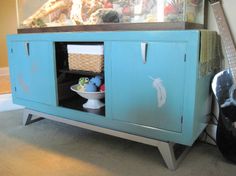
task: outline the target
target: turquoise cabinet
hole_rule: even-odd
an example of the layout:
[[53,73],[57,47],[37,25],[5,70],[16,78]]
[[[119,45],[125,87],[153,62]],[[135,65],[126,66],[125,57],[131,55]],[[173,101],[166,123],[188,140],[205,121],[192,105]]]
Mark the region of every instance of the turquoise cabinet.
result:
[[27,100],[50,105],[56,105],[57,101],[56,97],[54,71],[54,50],[52,42],[42,41],[37,41],[25,40],[23,41],[19,41],[13,42],[9,44],[9,59],[11,76],[11,80],[13,97],[15,97]]
[[[199,64],[200,42],[200,31],[196,30],[188,30],[184,31],[144,31],[100,32],[47,33],[41,34],[26,34],[8,35],[8,44],[9,62],[13,95],[13,99],[15,103],[26,106],[29,109],[71,120],[144,137],[154,139],[187,145],[192,145],[207,125],[207,117],[210,107],[206,106],[211,103],[209,93],[211,74],[200,76],[199,73],[200,68]],[[70,85],[77,83],[79,78],[85,76],[95,76],[91,74],[72,72],[67,70],[68,61],[67,44],[90,44],[94,45],[98,44],[104,46],[104,72],[100,74],[104,76],[105,84],[105,97],[102,101],[106,104],[103,108],[96,110],[85,109],[82,105],[87,101],[76,94],[71,94]]]
[[181,42],[140,42],[112,42],[112,79],[112,109],[113,119],[116,120],[150,127],[178,132],[181,132],[183,113],[183,104],[184,98],[183,98],[186,75],[185,77],[186,67],[185,57],[186,51],[186,44]]

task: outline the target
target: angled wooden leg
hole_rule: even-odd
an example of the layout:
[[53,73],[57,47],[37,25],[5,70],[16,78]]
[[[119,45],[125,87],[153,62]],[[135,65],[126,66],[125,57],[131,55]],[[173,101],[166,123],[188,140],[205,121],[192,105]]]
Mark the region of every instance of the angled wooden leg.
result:
[[176,170],[176,169],[178,165],[183,159],[189,150],[190,147],[185,146],[172,143],[166,142],[161,142],[158,144],[158,148],[167,166],[170,170]]
[[37,117],[33,119],[31,118],[33,118],[33,114],[31,114],[29,110],[25,109],[24,111],[23,118],[23,125],[25,126],[30,124],[41,120],[45,118],[39,117],[37,119]]

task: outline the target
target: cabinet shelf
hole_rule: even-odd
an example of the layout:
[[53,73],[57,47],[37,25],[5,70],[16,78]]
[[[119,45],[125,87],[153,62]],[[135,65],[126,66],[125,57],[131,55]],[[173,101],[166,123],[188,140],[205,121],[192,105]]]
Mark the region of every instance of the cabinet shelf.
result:
[[[83,108],[83,104],[86,103],[87,100],[74,93],[74,92],[69,88],[75,84],[77,84],[80,77],[87,77],[90,79],[96,76],[101,76],[104,80],[104,71],[100,72],[89,71],[79,70],[75,70],[69,69],[68,52],[68,48],[66,47],[70,44],[73,45],[85,45],[83,46],[90,45],[103,45],[103,42],[73,42],[67,41],[69,42],[55,42],[56,60],[57,79],[58,97],[59,106],[63,107],[84,112],[93,113],[93,114],[105,116],[105,106],[103,108],[92,110],[94,109],[89,109]],[[105,104],[105,98],[101,101]],[[105,79],[104,81],[103,79],[104,83],[105,85]]]
[[[86,103],[87,100],[80,97],[80,96],[76,96],[71,98],[65,99],[60,101],[59,105],[63,107],[64,107],[77,110],[86,112],[95,114],[103,116],[105,116],[105,106],[99,109],[89,109],[83,108],[82,104]],[[102,101],[104,102],[104,98]]]
[[88,71],[76,70],[61,69],[60,68],[59,72],[64,73],[80,75],[87,76],[94,76],[98,75],[103,77],[104,75],[103,71],[102,73]]

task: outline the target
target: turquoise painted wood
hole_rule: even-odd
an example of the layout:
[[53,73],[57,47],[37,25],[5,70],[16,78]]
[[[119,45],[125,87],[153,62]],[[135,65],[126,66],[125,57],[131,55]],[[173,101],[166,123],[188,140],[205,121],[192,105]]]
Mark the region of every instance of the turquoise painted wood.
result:
[[[185,49],[185,43],[177,42],[160,42],[146,42],[147,46],[146,57],[146,63],[143,63],[141,51],[141,42],[112,42],[112,89],[113,93],[112,100],[112,109],[113,119],[145,126],[173,131],[177,132],[181,132],[182,119],[183,115],[183,98],[185,82],[185,64],[186,66],[185,57],[186,52]],[[158,98],[158,92],[160,88],[154,85],[158,80],[161,81],[162,87],[166,97],[163,97],[163,105]]]
[[[209,92],[211,75],[203,77],[199,77],[199,48],[200,32],[197,30],[189,30],[187,31],[145,31],[101,32],[50,33],[38,34],[23,34],[9,35],[7,38],[10,69],[14,103],[26,106],[27,108],[69,119],[116,130],[160,140],[174,142],[186,145],[192,145],[199,135],[204,129],[206,125],[207,114],[209,113],[209,107],[204,107],[207,104]],[[102,116],[73,109],[65,108],[57,105],[57,85],[55,63],[54,42],[104,42],[105,66],[106,98],[106,115]],[[157,92],[153,85],[153,78],[160,78],[166,91],[166,100],[163,106],[158,107]],[[146,64],[142,64],[141,50],[139,45],[143,42],[148,43],[147,54],[147,60]],[[29,42],[30,54],[28,57],[25,47],[26,42]],[[26,84],[31,92],[23,90]]]
[[11,48],[11,54],[10,61],[11,65],[10,69],[12,70],[11,72],[13,92],[13,96],[24,99],[41,103],[52,105],[56,105],[57,101],[55,87],[54,68],[53,47],[52,43],[45,41],[29,41],[20,41],[14,42]]

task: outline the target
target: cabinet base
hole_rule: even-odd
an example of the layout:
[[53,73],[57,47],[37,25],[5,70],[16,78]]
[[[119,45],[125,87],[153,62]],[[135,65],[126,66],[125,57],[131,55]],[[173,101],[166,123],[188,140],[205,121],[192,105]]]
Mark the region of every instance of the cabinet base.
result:
[[51,115],[32,110],[28,109],[25,109],[24,112],[23,121],[23,125],[28,125],[37,121],[44,119],[44,118],[56,121],[75,126],[106,134],[122,138],[141,143],[146,144],[157,147],[159,150],[169,170],[176,170],[179,164],[183,159],[189,150],[191,148],[189,147],[177,144],[170,142],[166,142],[144,137],[139,136],[127,133],[117,131],[100,127],[72,120],[66,119]]

